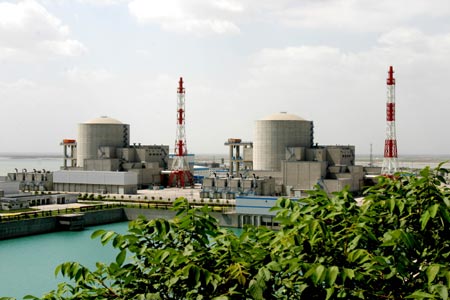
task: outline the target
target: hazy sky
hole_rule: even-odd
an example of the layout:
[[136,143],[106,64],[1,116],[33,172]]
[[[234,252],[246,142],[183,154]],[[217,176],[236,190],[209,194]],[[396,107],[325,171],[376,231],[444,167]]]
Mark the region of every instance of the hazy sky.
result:
[[186,91],[187,146],[190,153],[228,153],[223,143],[230,137],[239,137],[245,140],[253,140],[254,121],[283,110],[315,122],[315,143],[355,145],[357,153],[368,153],[372,142],[374,153],[383,153],[385,134],[386,78],[389,65],[393,65],[396,72],[397,132],[399,154],[450,154],[449,122],[450,114],[450,0],[54,0],[0,1],[0,152],[61,152],[59,144],[63,138],[77,138],[77,124],[104,115],[110,116],[130,125],[131,141],[146,144],[168,144],[172,152],[176,131],[176,90],[178,78],[184,76]]

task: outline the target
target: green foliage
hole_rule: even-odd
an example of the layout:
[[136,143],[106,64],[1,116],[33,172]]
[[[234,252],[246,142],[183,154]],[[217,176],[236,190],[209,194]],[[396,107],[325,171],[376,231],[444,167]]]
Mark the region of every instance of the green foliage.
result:
[[111,243],[119,251],[116,260],[109,265],[98,263],[96,270],[92,271],[75,262],[67,262],[57,267],[56,272],[73,280],[73,284],[61,283],[57,289],[45,295],[43,299],[309,299],[447,299],[450,286],[450,193],[443,176],[447,171],[439,167],[434,170],[426,168],[417,176],[380,177],[377,185],[365,190],[365,200],[359,205],[347,190],[329,195],[318,189],[299,201],[280,198],[275,208],[281,230],[273,231],[263,227],[245,227],[240,237],[220,227],[206,206],[200,209],[192,209],[186,199],[177,199],[173,205],[178,215],[170,221],[160,219],[148,220],[140,218],[130,223],[128,234],[123,235],[100,230],[93,233],[92,238],[99,238],[102,244]]

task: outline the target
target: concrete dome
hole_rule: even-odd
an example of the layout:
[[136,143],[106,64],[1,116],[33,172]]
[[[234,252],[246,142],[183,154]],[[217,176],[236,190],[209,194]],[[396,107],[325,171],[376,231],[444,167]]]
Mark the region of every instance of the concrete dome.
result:
[[289,114],[285,112],[280,112],[266,117],[260,120],[275,121],[291,121],[289,120],[296,121],[304,121],[305,119],[293,114]]
[[123,124],[123,123],[116,119],[105,116],[101,116],[101,117],[93,119],[84,123],[85,124]]

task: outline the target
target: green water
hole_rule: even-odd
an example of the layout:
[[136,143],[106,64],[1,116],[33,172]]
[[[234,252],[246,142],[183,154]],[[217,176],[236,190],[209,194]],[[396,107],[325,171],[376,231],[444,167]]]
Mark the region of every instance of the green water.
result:
[[113,230],[120,233],[126,233],[128,222],[117,223],[88,228],[83,231],[71,232],[58,232],[0,241],[0,297],[5,296],[21,299],[28,294],[40,297],[45,293],[56,288],[58,283],[64,280],[62,276],[55,277],[54,272],[57,265],[63,262],[70,261],[76,261],[93,268],[98,260],[106,263],[114,261],[117,253],[115,249],[109,245],[102,246],[98,238],[93,240],[89,236],[97,229]]

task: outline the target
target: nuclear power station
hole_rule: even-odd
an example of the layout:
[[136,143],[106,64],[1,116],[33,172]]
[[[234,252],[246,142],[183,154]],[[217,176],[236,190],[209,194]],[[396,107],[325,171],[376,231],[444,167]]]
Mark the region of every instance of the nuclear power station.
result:
[[[381,168],[359,166],[355,164],[355,147],[351,145],[320,145],[314,141],[314,122],[303,118],[293,113],[281,112],[254,121],[253,141],[243,141],[239,138],[233,137],[226,140],[225,146],[229,147],[229,158],[213,168],[202,168],[202,175],[196,174],[192,159],[193,155],[188,155],[185,127],[186,117],[186,104],[184,80],[180,77],[176,91],[176,136],[173,154],[169,154],[169,145],[130,143],[131,126],[116,119],[104,116],[78,124],[77,139],[64,139],[61,143],[63,150],[63,161],[61,169],[52,173],[47,172],[32,174],[25,172],[7,174],[12,181],[20,181],[20,186],[25,190],[44,191],[48,190],[75,193],[122,194],[135,194],[140,189],[159,189],[163,187],[175,187],[186,188],[193,187],[195,178],[202,198],[213,198],[232,199],[243,196],[278,196],[301,197],[311,190],[319,187],[329,193],[341,190],[347,187],[352,192],[359,192],[365,183],[365,174],[381,174]],[[396,171],[397,148],[395,132],[395,83],[393,67],[389,67],[387,110],[387,132],[384,155],[383,174],[390,175]]]

